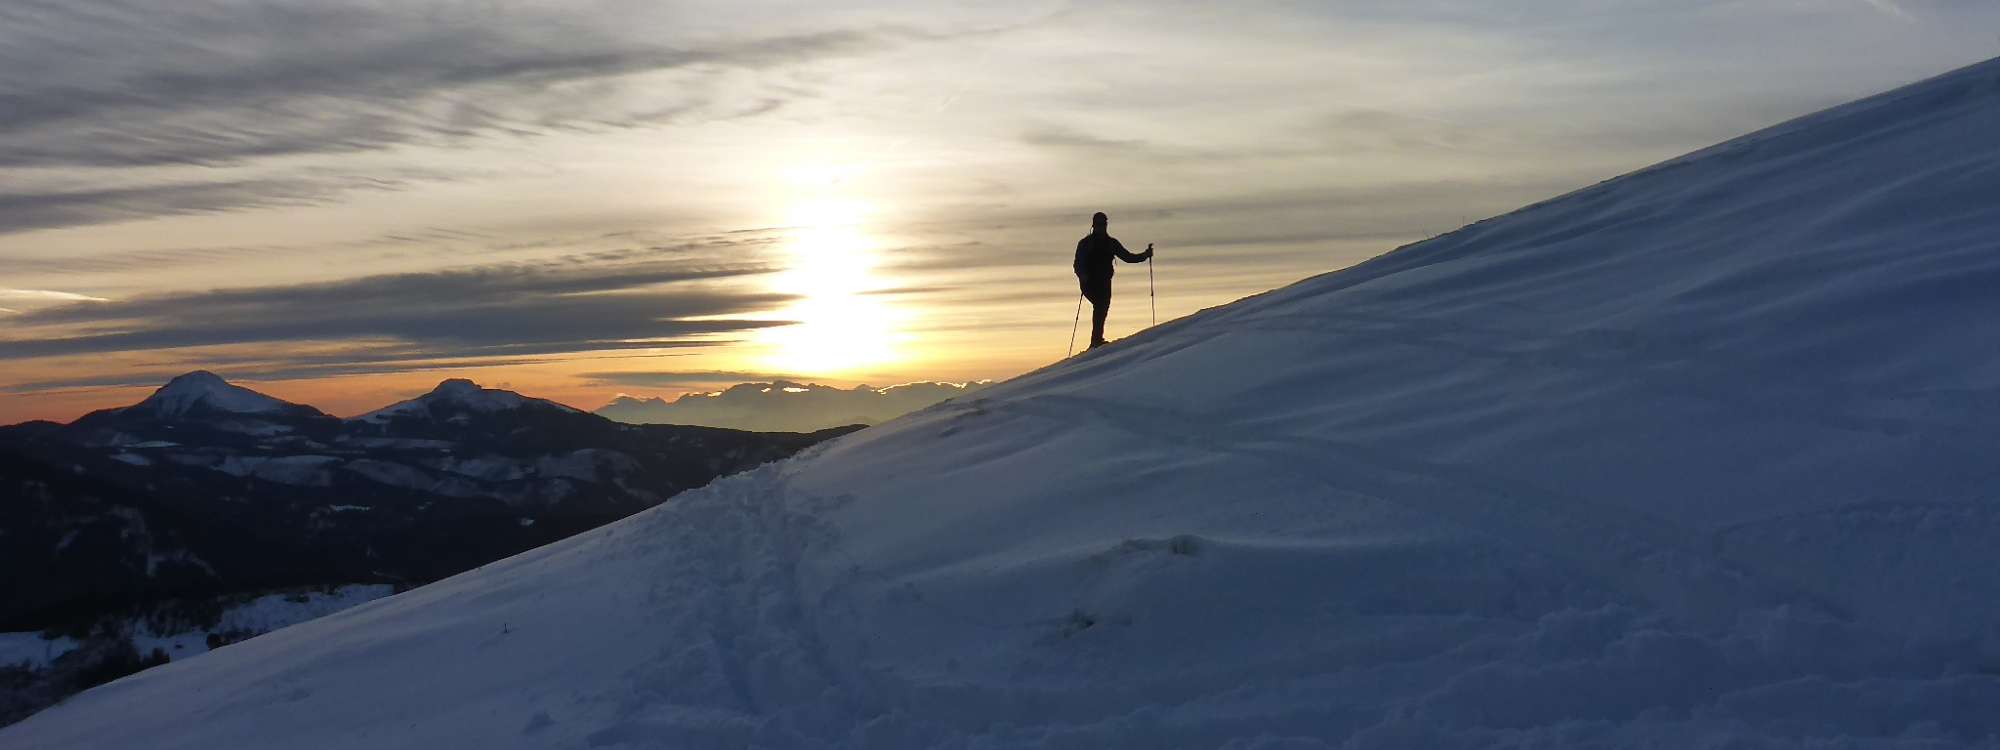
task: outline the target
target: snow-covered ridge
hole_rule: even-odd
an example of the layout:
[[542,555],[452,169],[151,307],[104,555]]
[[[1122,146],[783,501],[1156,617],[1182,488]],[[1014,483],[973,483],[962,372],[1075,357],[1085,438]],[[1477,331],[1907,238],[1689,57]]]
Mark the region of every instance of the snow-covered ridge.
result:
[[[209,371],[197,370],[175,377],[138,404],[91,415],[80,421],[92,425],[116,420],[122,416],[183,421],[199,416],[213,428],[248,435],[275,436],[293,431],[284,417],[325,418],[324,413],[309,406],[287,402],[232,383]],[[356,417],[349,421],[381,422],[392,417],[430,417],[434,412],[491,414],[529,406],[574,414],[585,413],[574,407],[505,390],[485,388],[468,379],[454,378],[442,381],[431,392]]]
[[1370,262],[1191,316],[1028,375],[715,483],[619,523],[391,599],[125,680],[0,731],[0,744],[55,748],[288,746],[1039,748],[1044,747],[1991,747],[2000,725],[2000,515],[1991,469],[2000,433],[2000,161],[2000,62],[1989,63],[1783,126],[1390,253]]
[[380,422],[395,418],[419,418],[431,415],[435,409],[460,410],[481,413],[489,413],[517,409],[529,404],[548,407],[572,413],[582,413],[581,410],[551,401],[526,397],[511,391],[484,388],[467,379],[454,378],[442,381],[434,390],[422,396],[385,407],[353,418],[353,421]]
[[168,418],[183,416],[196,407],[203,406],[222,412],[242,414],[265,414],[297,409],[299,406],[229,383],[209,371],[194,371],[172,379],[162,387],[130,409]]

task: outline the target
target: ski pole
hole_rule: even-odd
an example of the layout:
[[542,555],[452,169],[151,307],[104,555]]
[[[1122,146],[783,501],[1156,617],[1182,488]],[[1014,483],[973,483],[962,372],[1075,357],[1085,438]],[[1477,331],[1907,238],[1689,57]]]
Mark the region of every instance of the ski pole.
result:
[[1078,325],[1080,322],[1080,313],[1083,297],[1080,293],[1078,300],[1076,313],[1073,322],[1072,333],[1068,348],[1065,357],[1066,358],[1074,354],[1074,341]]
[[[1152,310],[1152,325],[1157,327],[1157,306],[1155,289],[1153,267],[1153,256],[1149,255],[1147,259],[1148,263],[1149,279],[1149,300]],[[1147,249],[1151,252],[1153,248],[1150,242]]]

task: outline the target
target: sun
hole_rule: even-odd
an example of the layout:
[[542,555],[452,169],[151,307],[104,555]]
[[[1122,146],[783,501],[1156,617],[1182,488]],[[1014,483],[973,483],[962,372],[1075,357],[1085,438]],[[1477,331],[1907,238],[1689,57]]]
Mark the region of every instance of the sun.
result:
[[879,248],[863,227],[870,208],[861,202],[828,197],[797,202],[786,222],[790,236],[785,251],[786,270],[773,277],[773,291],[798,297],[777,315],[795,324],[762,330],[760,337],[768,352],[765,365],[783,372],[807,375],[835,376],[869,367],[892,363],[901,358],[896,346],[903,315],[879,293],[885,287],[876,270]]

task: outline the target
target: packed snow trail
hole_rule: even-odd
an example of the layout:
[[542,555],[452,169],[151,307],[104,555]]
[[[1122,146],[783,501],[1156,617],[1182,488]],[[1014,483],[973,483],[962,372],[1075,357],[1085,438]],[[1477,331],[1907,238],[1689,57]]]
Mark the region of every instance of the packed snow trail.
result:
[[1094,352],[695,491],[623,522],[420,589],[113,683],[0,732],[5,748],[852,747],[1940,747],[2000,745],[2000,262],[2000,61],[1779,126],[1329,274],[1164,325]]

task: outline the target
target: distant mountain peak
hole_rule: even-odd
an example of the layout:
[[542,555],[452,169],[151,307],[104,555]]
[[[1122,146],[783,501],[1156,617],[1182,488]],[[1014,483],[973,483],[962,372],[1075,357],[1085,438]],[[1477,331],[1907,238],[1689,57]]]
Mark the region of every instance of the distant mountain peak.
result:
[[168,388],[181,387],[209,387],[229,385],[225,379],[211,371],[205,370],[196,370],[171,378],[164,386]]
[[456,395],[468,395],[488,390],[469,379],[463,378],[449,378],[442,381],[433,389],[432,394],[449,396]]
[[442,381],[429,393],[419,399],[435,403],[444,402],[480,411],[495,411],[517,408],[529,399],[513,391],[486,388],[469,379],[461,378],[451,378]]
[[866,385],[850,388],[786,379],[739,383],[714,392],[686,392],[671,400],[659,397],[645,398],[622,393],[595,412],[600,416],[630,423],[683,424],[767,431],[808,431],[852,424],[875,424],[986,386],[987,382],[953,383],[923,381],[881,388]]
[[237,414],[266,414],[299,410],[305,408],[231,383],[211,371],[197,370],[173,378],[143,401],[130,409],[163,417],[180,417],[199,407]]
[[442,381],[429,393],[362,415],[356,419],[374,421],[406,416],[413,417],[429,414],[435,411],[460,412],[468,411],[489,413],[517,409],[527,405],[538,405],[581,414],[580,410],[554,402],[524,396],[514,391],[486,388],[467,378],[450,378]]

